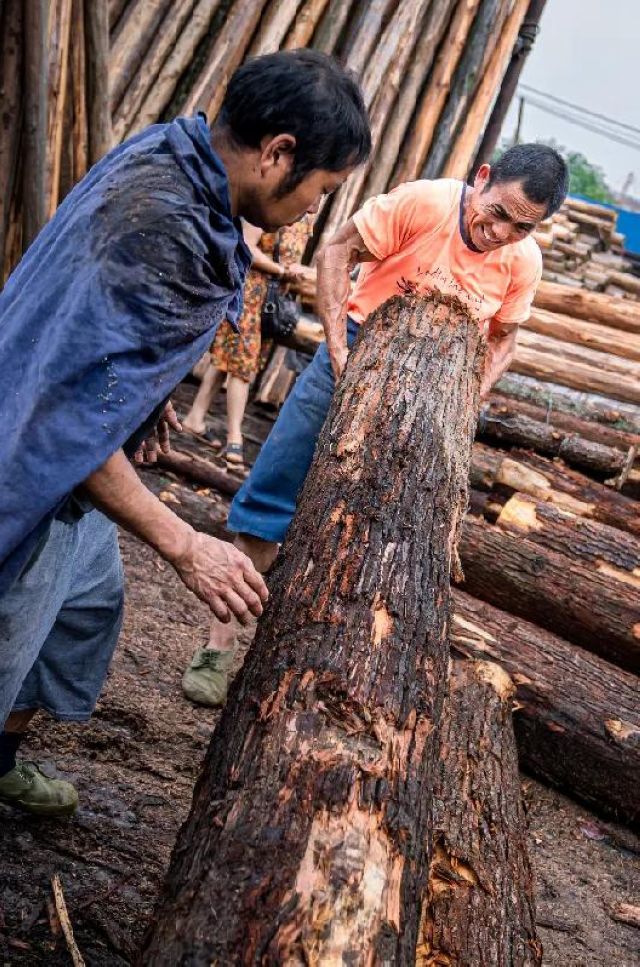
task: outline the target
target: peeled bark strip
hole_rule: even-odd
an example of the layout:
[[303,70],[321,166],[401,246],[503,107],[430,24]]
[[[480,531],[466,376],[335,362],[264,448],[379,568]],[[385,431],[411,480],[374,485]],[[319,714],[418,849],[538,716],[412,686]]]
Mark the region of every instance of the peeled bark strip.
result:
[[487,661],[454,661],[451,668],[450,685],[440,730],[441,744],[434,796],[433,837],[434,845],[426,897],[422,911],[416,966],[425,967],[441,964],[486,967],[529,967],[542,964],[542,947],[536,936],[533,874],[529,862],[511,707],[515,686],[500,666]]
[[517,413],[502,413],[486,407],[482,413],[478,429],[479,436],[504,444],[534,449],[542,454],[561,457],[567,463],[604,476],[619,473],[625,467],[626,454],[617,449],[587,440],[574,433],[561,430],[550,423],[539,422]]
[[636,672],[640,666],[640,599],[637,588],[566,556],[544,548],[519,534],[515,535],[468,516],[464,524],[460,546],[465,591],[549,630],[623,668]]
[[452,592],[454,611],[450,638],[453,652],[468,658],[497,661],[512,678],[517,687],[514,723],[521,765],[532,774],[567,792],[598,811],[632,823],[640,822],[640,679],[538,627],[495,608],[456,589]]
[[524,535],[537,544],[577,560],[601,573],[624,582],[637,589],[640,597],[640,540],[617,529],[576,515],[549,503],[538,502],[531,496],[516,494],[508,500],[498,518],[497,522],[500,527]]
[[624,299],[617,299],[606,295],[543,280],[537,289],[534,301],[534,306],[577,318],[640,334],[640,303]]
[[479,333],[461,307],[415,298],[394,298],[373,314],[354,348],[334,401],[272,584],[271,602],[210,746],[189,819],[180,834],[161,902],[141,960],[145,964],[411,963],[415,956],[420,897],[425,884],[436,746],[434,724],[439,721],[447,676],[449,579],[459,521],[464,505],[482,356]]

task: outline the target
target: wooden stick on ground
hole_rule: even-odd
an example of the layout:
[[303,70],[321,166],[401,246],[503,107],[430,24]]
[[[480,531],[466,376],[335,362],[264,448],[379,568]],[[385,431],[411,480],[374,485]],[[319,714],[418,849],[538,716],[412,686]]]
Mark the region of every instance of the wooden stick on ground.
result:
[[141,959],[147,967],[165,964],[343,963],[351,960],[413,963],[421,894],[426,875],[436,731],[447,678],[447,620],[449,573],[454,562],[455,537],[464,500],[483,349],[478,331],[463,310],[418,299],[393,299],[373,314],[353,351],[337,391],[273,579],[270,605],[215,733],[189,816],[174,853],[167,885]]
[[74,937],[72,926],[68,913],[61,883],[58,873],[52,876],[51,883],[56,911],[74,967],[85,967],[85,962],[80,952]]

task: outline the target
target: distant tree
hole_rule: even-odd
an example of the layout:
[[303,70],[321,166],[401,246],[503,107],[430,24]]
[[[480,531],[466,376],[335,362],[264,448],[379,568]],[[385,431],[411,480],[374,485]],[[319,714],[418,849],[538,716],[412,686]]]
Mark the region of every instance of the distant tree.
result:
[[[554,147],[565,160],[569,168],[570,180],[569,190],[571,194],[579,194],[597,201],[613,202],[613,195],[606,181],[606,177],[603,169],[589,161],[582,153],[568,150],[553,139],[538,142]],[[499,157],[513,142],[509,139],[503,139],[493,158]]]

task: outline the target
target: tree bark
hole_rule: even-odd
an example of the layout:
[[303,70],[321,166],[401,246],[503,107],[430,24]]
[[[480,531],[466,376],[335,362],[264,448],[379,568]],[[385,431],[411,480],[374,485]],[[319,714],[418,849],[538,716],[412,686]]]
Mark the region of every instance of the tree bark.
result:
[[512,8],[501,31],[497,36],[497,42],[469,109],[453,144],[442,173],[443,177],[465,180],[474,157],[475,150],[496,90],[504,75],[513,52],[527,8],[530,0],[515,0]]
[[556,460],[552,461],[536,454],[516,450],[506,453],[492,449],[476,442],[474,446],[470,481],[474,488],[488,490],[495,486],[527,494],[537,500],[549,503],[572,514],[599,522],[640,537],[640,507],[637,502],[602,484],[593,481]]
[[112,96],[113,124],[113,135],[116,143],[124,139],[127,131],[144,101],[149,90],[154,87],[156,79],[160,73],[183,28],[189,19],[194,7],[193,0],[175,0],[167,10],[162,21],[153,31],[148,47],[134,64],[134,72],[128,85],[123,91],[116,110],[113,104],[114,96]]
[[447,101],[437,124],[430,149],[420,172],[421,178],[435,178],[440,176],[447,156],[453,143],[454,135],[459,122],[468,109],[470,99],[477,87],[481,74],[481,69],[487,48],[491,45],[493,33],[500,10],[500,0],[481,0],[478,11],[468,35],[463,52],[455,71]]
[[480,0],[462,0],[456,7],[446,35],[441,44],[437,59],[432,72],[428,78],[419,101],[409,135],[405,140],[391,180],[393,186],[417,178],[427,158],[433,139],[436,124],[446,101],[454,73],[464,49],[468,34],[474,19]]
[[629,447],[640,444],[640,434],[630,432],[553,408],[553,406],[542,406],[522,400],[516,400],[496,392],[492,392],[488,402],[489,411],[516,419],[521,415],[537,422],[550,423],[559,431],[576,434],[584,439],[626,452]]
[[25,75],[24,100],[24,150],[22,159],[23,243],[25,247],[30,245],[46,221],[45,171],[47,138],[47,44],[49,4],[44,0],[32,0],[24,6]]
[[625,454],[620,450],[584,439],[576,434],[562,430],[552,424],[539,422],[518,413],[502,413],[491,407],[485,407],[482,411],[478,429],[478,436],[503,444],[531,449],[546,455],[559,457],[572,466],[579,467],[602,476],[620,473],[625,466]]
[[[128,136],[150,124],[156,122],[171,100],[180,78],[191,62],[198,46],[205,35],[220,4],[220,0],[199,0],[191,13],[188,21],[139,109],[132,119],[124,136]],[[188,106],[184,105],[182,112],[189,113]]]
[[640,608],[637,588],[566,556],[542,547],[534,542],[469,516],[465,521],[460,546],[460,553],[464,574],[463,590],[525,619],[537,622],[541,626],[625,669],[636,671],[640,665]]
[[0,91],[3,109],[0,113],[0,285],[2,272],[18,165],[19,150],[23,113],[21,82],[23,75],[24,49],[23,44],[23,0],[7,0],[0,11],[0,50],[2,54],[0,62]]
[[251,57],[273,52],[278,50],[294,20],[303,0],[283,0],[283,2],[269,5],[260,22],[259,27],[247,55]]
[[624,299],[617,299],[606,295],[542,280],[537,289],[534,304],[539,308],[561,313],[572,317],[598,323],[629,332],[640,334],[640,303]]
[[546,381],[511,372],[507,372],[496,385],[496,390],[502,394],[518,399],[527,400],[563,413],[574,414],[579,417],[602,424],[616,427],[634,434],[640,434],[640,406],[613,399],[597,394],[582,392]]
[[190,114],[197,110],[204,110],[208,117],[210,124],[214,122],[223,100],[228,82],[233,72],[240,64],[268,0],[236,0],[227,15],[219,34],[215,37],[210,53],[182,108],[182,113]]
[[109,87],[109,45],[108,12],[106,4],[85,1],[86,62],[89,145],[89,161],[91,166],[112,148],[113,141],[111,119]]
[[109,63],[110,112],[115,112],[129,84],[140,67],[146,53],[153,44],[156,33],[167,13],[171,16],[172,12],[169,8],[176,5],[167,0],[146,0],[131,4],[124,14],[123,22],[111,47]]
[[406,71],[395,107],[389,118],[377,151],[375,161],[369,173],[363,194],[366,199],[386,191],[404,139],[416,106],[420,90],[429,74],[437,50],[448,22],[455,0],[443,0],[431,4],[417,45]]
[[637,335],[597,323],[579,320],[569,316],[534,307],[528,320],[522,326],[529,331],[552,337],[560,341],[577,344],[591,350],[607,353],[634,361],[640,361],[640,342]]
[[514,533],[522,534],[535,543],[569,557],[607,576],[624,582],[640,591],[640,542],[637,538],[614,527],[573,514],[548,502],[540,502],[528,495],[515,494],[505,504],[497,520],[499,526]]
[[522,967],[542,964],[542,947],[536,936],[533,876],[529,861],[511,708],[515,687],[506,673],[496,664],[486,661],[453,661],[440,732],[440,753],[434,791],[433,850],[427,891],[422,911],[416,967],[440,964],[472,965],[476,967]]
[[615,399],[627,401],[636,405],[640,405],[640,364],[608,353],[600,352],[522,329],[518,334],[516,351],[512,366],[514,371],[549,380],[581,390],[600,393]]
[[533,775],[567,792],[592,808],[621,820],[637,824],[640,819],[640,683],[638,678],[532,624],[497,609],[458,590],[453,590],[452,653],[475,659],[487,659],[498,662],[512,678],[517,687],[514,723],[521,765]]
[[293,24],[290,29],[283,46],[284,49],[291,50],[307,46],[310,42],[329,0],[305,0],[304,4],[298,13]]
[[164,894],[142,956],[143,964],[249,964],[377,962],[411,963],[415,954],[419,908],[429,855],[428,830],[436,749],[435,737],[446,686],[448,589],[459,519],[463,509],[483,351],[478,329],[460,308],[415,298],[394,298],[373,314],[350,355],[272,582],[272,597],[240,676],[236,680],[210,747],[189,817],[176,846]]

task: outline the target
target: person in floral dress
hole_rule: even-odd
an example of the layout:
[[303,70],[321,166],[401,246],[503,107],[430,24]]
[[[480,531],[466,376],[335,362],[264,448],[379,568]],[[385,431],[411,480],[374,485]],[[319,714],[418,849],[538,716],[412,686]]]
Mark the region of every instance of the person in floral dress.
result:
[[[237,333],[228,322],[220,327],[210,351],[210,364],[205,371],[193,404],[182,425],[195,434],[205,434],[207,413],[215,396],[227,378],[227,441],[223,454],[228,465],[238,468],[243,466],[243,448],[242,425],[251,383],[265,364],[271,348],[271,341],[261,339],[261,313],[270,276],[278,276],[285,284],[309,274],[315,274],[315,270],[301,264],[301,259],[313,228],[313,220],[308,215],[299,222],[281,229],[279,233],[265,233],[245,222],[243,226],[244,237],[251,251],[253,262],[247,277],[244,293],[244,308]],[[273,256],[278,235],[280,242],[279,261],[275,261]]]

